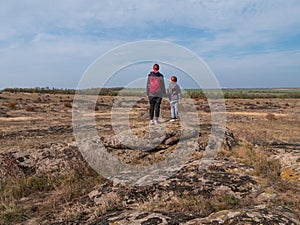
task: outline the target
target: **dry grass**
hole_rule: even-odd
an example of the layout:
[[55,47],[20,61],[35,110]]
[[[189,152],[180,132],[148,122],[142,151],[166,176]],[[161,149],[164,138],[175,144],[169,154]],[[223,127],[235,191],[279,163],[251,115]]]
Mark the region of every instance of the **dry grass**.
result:
[[99,206],[98,208],[97,206],[97,215],[103,215],[109,212],[113,212],[121,210],[124,208],[123,205],[123,198],[115,193],[112,192],[102,197],[101,202]]
[[7,103],[7,107],[10,109],[15,109],[17,104],[17,102],[10,101]]
[[64,106],[68,108],[72,108],[72,104],[70,102],[66,102],[65,101]]
[[200,215],[207,216],[212,213],[217,211],[229,209],[233,209],[239,206],[240,204],[239,200],[233,195],[226,192],[222,191],[217,193],[212,194],[208,194],[208,196],[204,196],[200,195],[196,196],[191,196],[189,195],[181,197],[176,197],[169,200],[163,200],[159,199],[159,201],[153,200],[141,206],[141,208],[148,210],[160,210],[178,212],[182,212],[188,214]]
[[32,106],[26,106],[25,109],[27,112],[34,112],[35,110],[36,109]]
[[[55,177],[50,175],[46,176],[38,177],[34,175],[26,177],[20,176],[15,176],[11,177],[4,182],[0,181],[0,224],[14,223],[21,222],[30,218],[32,218],[38,214],[43,214],[42,210],[48,211],[52,208],[55,212],[59,208],[63,208],[72,202],[76,202],[86,194],[97,184],[101,183],[102,178],[93,170],[86,166],[79,165],[68,174]],[[43,204],[42,208],[38,205],[41,203],[36,203],[36,196],[44,196]],[[36,211],[38,207],[40,207],[40,211]]]
[[262,147],[256,147],[250,143],[244,142],[230,150],[223,150],[219,152],[219,156],[224,157],[230,157],[234,160],[236,160],[240,163],[242,163],[253,166],[254,170],[251,175],[258,176],[267,179],[272,182],[280,180],[280,172],[281,166],[279,160],[275,159],[270,159],[268,154],[264,151]]
[[276,117],[274,113],[268,113],[265,117],[267,118],[265,119],[272,120],[276,120]]
[[[299,142],[298,138],[300,135],[300,111],[299,100],[294,99],[257,99],[250,102],[244,102],[241,100],[234,100],[226,99],[226,105],[229,111],[227,114],[227,125],[239,139],[255,144],[277,141],[288,142]],[[243,109],[244,104],[248,103],[255,106],[255,109]]]
[[[269,155],[270,153],[266,152],[263,147],[256,147],[250,143],[244,142],[238,146],[234,147],[231,151],[223,149],[219,154],[220,157],[233,158],[231,159],[236,160],[241,163],[247,164],[253,166],[254,170],[249,175],[257,176],[264,188],[271,187],[277,193],[277,197],[270,200],[270,204],[275,205],[282,206],[286,206],[295,211],[300,218],[300,198],[296,196],[300,196],[300,191],[299,186],[290,183],[286,181],[281,179],[281,165],[278,159],[270,159]],[[247,200],[243,198],[243,202],[247,205]],[[238,203],[242,204],[241,202]]]

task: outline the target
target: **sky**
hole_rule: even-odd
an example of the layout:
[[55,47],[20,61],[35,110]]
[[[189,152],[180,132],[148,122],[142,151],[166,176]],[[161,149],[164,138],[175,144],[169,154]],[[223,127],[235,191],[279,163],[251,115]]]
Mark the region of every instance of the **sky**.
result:
[[[85,72],[93,62],[108,51],[124,44],[139,41],[150,40],[167,41],[184,47],[195,53],[204,61],[214,74],[221,87],[226,88],[261,88],[284,87],[300,87],[300,0],[150,0],[51,0],[0,0],[0,89],[11,87],[35,87],[76,88]],[[122,86],[131,81],[146,76],[151,66],[149,62],[142,65],[132,65],[117,74],[111,75],[109,86]],[[160,68],[167,78],[172,73],[178,74],[182,86],[187,88],[194,87],[191,81],[185,74],[167,66]]]

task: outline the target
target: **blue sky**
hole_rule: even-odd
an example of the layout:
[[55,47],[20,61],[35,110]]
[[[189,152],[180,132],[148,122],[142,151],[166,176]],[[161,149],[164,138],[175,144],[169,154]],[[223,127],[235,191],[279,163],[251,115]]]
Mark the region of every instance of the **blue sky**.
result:
[[[184,46],[199,55],[207,64],[214,73],[222,87],[238,88],[257,87],[300,87],[300,0],[189,0],[185,1],[173,0],[73,0],[42,0],[9,0],[0,0],[0,69],[0,89],[8,87],[45,87],[76,88],[79,81],[85,71],[97,58],[113,48],[125,43],[146,40],[163,40]],[[144,76],[149,71],[150,64],[133,68],[125,69],[118,79],[111,79],[111,86],[121,86],[133,79],[137,79]],[[194,86],[182,74],[181,85],[185,87]],[[177,73],[170,68],[165,67],[162,71],[168,76],[172,73]]]

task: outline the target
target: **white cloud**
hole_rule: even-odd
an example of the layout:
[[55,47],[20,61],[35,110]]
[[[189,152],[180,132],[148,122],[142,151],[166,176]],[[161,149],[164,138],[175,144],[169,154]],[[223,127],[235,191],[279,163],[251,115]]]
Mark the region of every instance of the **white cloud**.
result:
[[[289,62],[294,62],[290,65],[294,68],[300,62],[294,59],[294,52],[287,52],[293,48],[294,42],[285,47],[281,40],[289,41],[289,39],[300,35],[300,1],[296,0],[283,1],[279,0],[240,0],[189,0],[185,1],[177,0],[131,0],[110,0],[75,0],[53,1],[24,0],[24,1],[11,0],[1,4],[0,13],[0,52],[2,73],[18,76],[23,79],[22,74],[26,73],[29,77],[41,70],[45,70],[51,80],[51,74],[63,73],[63,67],[71,66],[75,62],[85,62],[78,68],[79,63],[67,71],[75,73],[109,49],[123,43],[143,39],[156,39],[167,40],[181,44],[202,56],[206,58],[215,65],[223,65],[218,67],[233,73],[238,73],[260,67],[262,61],[266,63],[264,68],[270,67],[262,76],[267,76],[287,67]],[[236,63],[235,70],[226,67],[227,63]],[[297,53],[299,49],[299,45],[294,47]],[[24,68],[21,73],[18,68]],[[38,67],[36,61],[40,63]]]

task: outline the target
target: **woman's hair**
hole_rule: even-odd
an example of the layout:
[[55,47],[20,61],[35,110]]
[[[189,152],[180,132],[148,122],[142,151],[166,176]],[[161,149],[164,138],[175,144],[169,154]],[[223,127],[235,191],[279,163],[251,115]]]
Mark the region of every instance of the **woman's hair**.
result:
[[177,77],[175,76],[171,76],[171,81],[176,82],[177,82]]
[[153,67],[154,70],[159,70],[159,65],[158,64],[154,64]]

